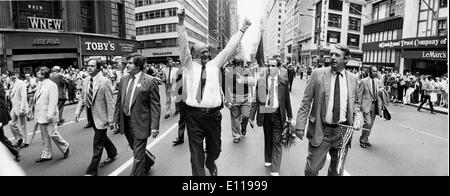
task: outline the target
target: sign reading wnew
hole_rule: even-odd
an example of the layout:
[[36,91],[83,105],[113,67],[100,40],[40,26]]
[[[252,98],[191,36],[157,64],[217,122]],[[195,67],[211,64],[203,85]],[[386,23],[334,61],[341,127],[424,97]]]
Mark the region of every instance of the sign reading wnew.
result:
[[29,29],[36,29],[51,30],[55,30],[62,31],[63,21],[64,20],[58,19],[43,18],[37,17],[27,17],[28,19],[28,23]]

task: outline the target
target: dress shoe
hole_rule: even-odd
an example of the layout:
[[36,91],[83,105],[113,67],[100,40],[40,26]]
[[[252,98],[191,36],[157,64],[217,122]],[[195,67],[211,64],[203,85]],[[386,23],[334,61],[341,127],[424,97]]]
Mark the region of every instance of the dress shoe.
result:
[[20,149],[23,149],[28,147],[30,145],[28,144],[22,144],[20,147]]
[[247,132],[246,129],[242,129],[241,132],[243,136],[245,136]]
[[85,129],[87,129],[93,127],[91,124],[87,124],[84,128]]
[[367,142],[364,144],[368,147],[372,147],[372,144],[368,142]]
[[267,162],[263,165],[266,167],[271,167],[272,164]]
[[117,155],[111,158],[108,158],[99,165],[99,167],[104,167],[109,164],[115,161],[117,157]]
[[218,170],[216,165],[215,164],[213,168],[208,168],[209,171],[211,176],[217,176],[218,174]]
[[22,146],[23,140],[24,139],[19,139],[15,145],[14,146],[14,147],[19,148],[20,148],[21,144]]
[[280,176],[279,172],[271,172],[271,176]]
[[360,146],[363,148],[367,148],[367,145],[364,143],[360,143]]
[[178,138],[174,141],[173,142],[173,146],[176,146],[184,143],[184,140],[183,140],[179,138]]
[[39,163],[49,161],[53,159],[51,158],[41,158],[35,161],[37,162],[35,163]]
[[64,159],[67,159],[68,156],[70,151],[69,152],[69,148],[67,148],[66,152],[64,154]]
[[20,162],[20,157],[22,157],[18,154],[14,156],[14,160],[17,162]]
[[170,114],[166,114],[164,118],[167,119],[170,117]]
[[238,138],[236,138],[232,141],[235,143],[239,143],[240,141],[240,139]]

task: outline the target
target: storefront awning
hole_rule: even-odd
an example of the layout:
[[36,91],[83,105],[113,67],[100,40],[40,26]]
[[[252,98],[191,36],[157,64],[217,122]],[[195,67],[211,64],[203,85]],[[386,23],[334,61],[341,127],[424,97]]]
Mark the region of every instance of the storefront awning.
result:
[[362,64],[362,62],[360,61],[353,60],[349,60],[349,61],[346,66],[347,67],[360,67]]

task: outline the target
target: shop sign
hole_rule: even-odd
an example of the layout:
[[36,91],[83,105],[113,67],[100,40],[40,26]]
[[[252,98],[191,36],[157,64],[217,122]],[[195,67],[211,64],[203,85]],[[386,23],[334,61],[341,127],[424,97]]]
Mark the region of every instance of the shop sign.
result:
[[363,50],[369,50],[390,49],[411,49],[432,48],[447,48],[448,37],[442,36],[440,37],[430,37],[414,38],[410,38],[391,41],[387,41],[371,43],[364,43],[363,46]]
[[36,17],[27,17],[28,21],[28,25],[29,29],[33,29],[52,30],[56,30],[61,31],[63,30],[62,25],[63,24],[63,20],[59,19],[44,18]]
[[402,58],[413,59],[419,59],[438,60],[447,60],[447,51],[406,51],[402,52]]
[[153,55],[156,56],[163,56],[172,55],[172,52],[168,51],[170,52],[154,52]]
[[51,34],[43,33],[38,33],[32,32],[34,33],[22,33],[6,34],[5,44],[6,48],[11,49],[44,49],[53,48],[55,49],[60,48],[65,48],[70,49],[78,48],[78,37],[74,35]]
[[84,37],[86,38],[82,38],[82,46],[83,55],[90,55],[107,56],[111,55],[120,56],[125,56],[130,54],[134,52],[136,52],[136,41],[130,40],[125,40],[110,38],[92,38]]
[[60,40],[58,39],[34,39],[33,44],[35,46],[45,46],[54,45],[58,45],[60,44]]

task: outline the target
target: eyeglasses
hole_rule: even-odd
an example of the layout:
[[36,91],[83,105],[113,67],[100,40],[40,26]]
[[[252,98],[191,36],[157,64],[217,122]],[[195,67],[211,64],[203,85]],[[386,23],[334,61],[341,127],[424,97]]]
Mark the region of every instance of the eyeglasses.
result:
[[201,54],[208,54],[210,52],[208,50],[205,50],[201,51]]

